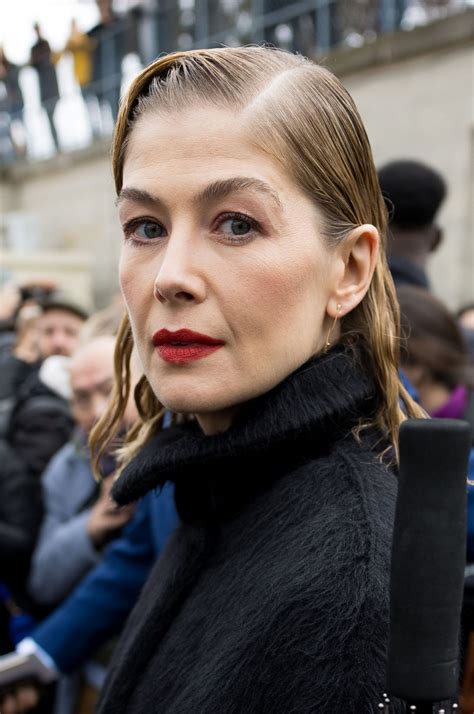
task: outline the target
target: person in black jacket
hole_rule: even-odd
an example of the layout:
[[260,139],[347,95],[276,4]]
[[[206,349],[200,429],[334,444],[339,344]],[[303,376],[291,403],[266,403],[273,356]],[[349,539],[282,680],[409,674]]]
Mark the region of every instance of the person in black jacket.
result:
[[69,395],[67,384],[67,357],[50,357],[39,370],[30,375],[20,387],[10,419],[6,435],[6,440],[18,459],[24,464],[30,474],[39,478],[52,457],[68,440],[75,424],[68,401]]
[[[389,613],[388,580],[396,488],[397,433],[402,418],[400,399],[409,415],[423,415],[400,384],[397,368],[398,322],[397,303],[384,252],[387,216],[365,131],[351,98],[333,75],[301,57],[263,48],[229,48],[176,53],[156,61],[135,80],[121,109],[114,143],[114,167],[120,219],[125,233],[119,275],[129,317],[119,337],[116,398],[92,437],[97,459],[118,426],[127,391],[125,375],[132,345],[136,345],[145,374],[136,394],[143,424],[131,434],[113,496],[123,506],[169,480],[175,485],[175,501],[181,523],[149,579],[127,625],[102,694],[97,714],[192,714],[303,712],[359,714],[375,711],[384,686]],[[164,407],[183,415],[176,427],[160,430]]]
[[388,163],[379,169],[378,174],[380,185],[389,212],[389,238],[388,243],[389,265],[395,286],[408,285],[430,289],[427,269],[430,257],[439,247],[443,239],[443,232],[437,221],[437,215],[446,197],[447,189],[444,179],[434,168],[415,160],[399,160]]
[[[358,714],[374,712],[384,690],[389,613],[389,568],[396,485],[397,439],[403,404],[408,415],[422,414],[401,385],[398,374],[398,318],[396,297],[384,252],[387,217],[366,133],[352,100],[334,75],[304,58],[273,49],[256,47],[201,50],[165,55],[143,71],[132,84],[120,110],[113,148],[115,179],[124,238],[119,279],[129,314],[118,337],[115,392],[110,407],[91,436],[95,463],[118,431],[129,390],[130,356],[135,345],[145,374],[135,391],[140,420],[121,452],[122,470],[112,490],[120,506],[169,481],[173,483],[180,524],[153,570],[126,627],[98,704],[98,714],[271,714],[277,713]],[[165,408],[176,414],[174,426],[162,430]]]
[[0,590],[2,594],[0,609],[0,646],[2,653],[10,651],[12,645],[8,630],[12,613],[6,609],[12,598],[23,598],[30,561],[40,526],[42,513],[40,484],[37,479],[33,478],[15,456],[6,442],[0,438],[0,462],[2,466],[0,470]]
[[68,302],[51,300],[43,305],[41,315],[38,320],[38,347],[43,360],[15,373],[18,378],[13,381],[9,365],[15,366],[16,356],[12,355],[6,363],[0,381],[1,404],[12,402],[6,422],[5,437],[10,447],[32,475],[39,477],[50,459],[68,440],[75,422],[70,411],[68,377],[66,362],[78,344],[80,331],[87,316],[80,307]]
[[20,310],[16,318],[13,348],[10,354],[1,359],[0,380],[0,438],[4,438],[19,389],[24,381],[32,374],[37,372],[39,357],[38,332],[38,321],[41,310],[36,306],[28,306]]

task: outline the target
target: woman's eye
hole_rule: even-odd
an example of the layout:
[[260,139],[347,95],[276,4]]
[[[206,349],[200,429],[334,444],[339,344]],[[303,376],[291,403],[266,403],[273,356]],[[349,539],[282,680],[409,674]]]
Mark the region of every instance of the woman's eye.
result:
[[154,239],[163,237],[165,234],[165,229],[161,224],[155,221],[147,220],[133,220],[123,226],[124,234],[126,238],[140,242],[145,242]]
[[254,231],[255,227],[254,223],[250,219],[243,216],[233,216],[235,217],[230,217],[222,221],[220,227],[223,232],[231,236],[239,237],[243,237],[247,236]]
[[143,221],[135,226],[133,230],[133,234],[138,237],[144,239],[153,239],[157,238],[162,237],[165,233],[163,226],[158,223],[150,221]]

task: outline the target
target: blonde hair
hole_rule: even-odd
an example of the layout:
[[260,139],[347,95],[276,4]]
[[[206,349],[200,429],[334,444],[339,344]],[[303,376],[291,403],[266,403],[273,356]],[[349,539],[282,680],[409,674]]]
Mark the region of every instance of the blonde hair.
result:
[[[314,201],[322,214],[324,237],[330,247],[340,243],[357,226],[370,223],[378,229],[382,243],[370,288],[361,303],[342,319],[340,339],[349,346],[372,374],[380,399],[374,423],[389,439],[397,452],[399,426],[404,417],[399,405],[402,399],[408,416],[420,417],[424,414],[404,389],[398,374],[399,340],[399,316],[397,299],[385,256],[387,217],[367,135],[353,100],[338,80],[327,70],[302,57],[279,50],[259,47],[206,49],[180,52],[162,57],[143,70],[132,84],[121,106],[113,141],[113,166],[116,190],[120,193],[128,142],[135,124],[142,116],[203,105],[240,112],[250,128],[254,142],[273,156]],[[129,321],[125,317],[119,334],[116,351],[116,391],[109,410],[95,428],[91,440],[96,465],[120,424],[129,389],[129,363],[133,340]],[[141,420],[129,435],[122,456],[123,463],[129,461],[161,425],[164,411],[144,376],[136,388],[137,405]]]

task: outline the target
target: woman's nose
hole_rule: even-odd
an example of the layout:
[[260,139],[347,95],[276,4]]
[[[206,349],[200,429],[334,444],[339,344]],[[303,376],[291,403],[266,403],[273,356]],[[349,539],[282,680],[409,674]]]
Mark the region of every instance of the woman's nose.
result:
[[191,241],[184,238],[170,237],[161,263],[154,282],[154,292],[156,299],[163,303],[202,302],[206,295],[205,281],[195,253]]

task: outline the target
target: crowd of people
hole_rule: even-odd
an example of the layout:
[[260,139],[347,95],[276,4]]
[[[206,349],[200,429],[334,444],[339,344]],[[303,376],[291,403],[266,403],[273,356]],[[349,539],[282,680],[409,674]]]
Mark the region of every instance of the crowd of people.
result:
[[[89,316],[83,308],[69,301],[46,280],[18,288],[12,284],[3,286],[0,343],[0,641],[3,654],[17,646],[20,652],[34,652],[57,676],[57,683],[43,691],[24,685],[21,695],[25,710],[59,714],[92,713],[116,639],[152,568],[178,522],[171,484],[131,505],[118,507],[109,496],[116,466],[116,451],[138,418],[132,388],[118,438],[101,460],[102,482],[94,480],[87,437],[107,408],[114,383],[114,352],[124,308],[119,297],[107,308]],[[429,416],[468,419],[474,432],[474,305],[464,305],[455,315],[432,293],[427,271],[430,256],[445,239],[436,218],[446,194],[446,183],[435,170],[417,161],[394,161],[379,170],[379,179],[390,217],[388,257],[400,301],[403,330],[401,365],[407,385]],[[474,491],[470,491],[467,560],[474,563]],[[137,356],[132,363],[132,385],[138,385],[143,373]],[[474,480],[474,457],[469,472]],[[10,711],[7,697],[4,712]]]
[[27,124],[21,74],[23,67],[33,67],[38,81],[39,98],[49,125],[49,131],[55,151],[61,151],[63,142],[58,127],[57,106],[62,97],[58,79],[58,63],[66,54],[72,58],[73,75],[86,107],[91,140],[110,134],[110,128],[116,118],[122,85],[127,83],[128,73],[124,72],[123,61],[127,55],[134,55],[142,66],[163,52],[170,52],[176,48],[185,49],[205,41],[213,45],[243,43],[261,41],[311,56],[325,53],[329,48],[340,45],[359,47],[368,38],[371,42],[377,33],[411,28],[437,18],[447,12],[459,10],[469,4],[460,0],[434,0],[412,3],[406,1],[353,3],[345,1],[322,3],[320,8],[302,8],[296,3],[287,3],[283,13],[278,0],[262,0],[263,25],[256,32],[248,25],[246,4],[238,3],[219,4],[210,0],[193,8],[177,3],[161,6],[148,3],[138,4],[125,13],[115,13],[113,0],[96,0],[100,18],[97,24],[84,32],[72,18],[69,35],[62,48],[52,49],[39,24],[34,25],[35,40],[25,65],[14,64],[0,45],[0,163],[8,163],[31,154],[31,132],[27,131]]
[[[112,0],[96,0],[100,16],[99,22],[86,32],[81,31],[75,19],[71,21],[70,33],[62,51],[53,51],[39,24],[33,25],[36,39],[32,47],[27,65],[35,70],[38,81],[40,102],[46,114],[51,135],[56,151],[61,151],[61,143],[58,133],[55,115],[60,96],[56,64],[68,53],[72,58],[74,76],[87,108],[92,136],[98,138],[103,132],[102,111],[110,112],[114,121],[117,115],[122,78],[122,62],[126,54],[138,51],[137,28],[134,16],[118,15],[113,11]],[[0,153],[0,158],[8,159],[9,152],[18,158],[26,154],[27,146],[24,112],[25,104],[20,78],[23,67],[10,61],[0,46],[0,131],[4,146]]]

